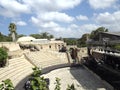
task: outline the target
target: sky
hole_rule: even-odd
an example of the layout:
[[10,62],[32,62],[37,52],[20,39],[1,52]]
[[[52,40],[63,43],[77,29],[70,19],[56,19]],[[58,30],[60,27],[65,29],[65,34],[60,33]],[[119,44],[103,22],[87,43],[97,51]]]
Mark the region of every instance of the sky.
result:
[[0,32],[5,35],[7,35],[10,33],[8,27],[10,23],[15,23],[17,26],[17,33],[26,35],[44,33],[42,32],[47,32],[55,36],[56,37],[80,38],[83,34],[88,33],[89,33],[94,30],[101,26],[106,28],[111,32],[120,32],[120,0],[0,0]]

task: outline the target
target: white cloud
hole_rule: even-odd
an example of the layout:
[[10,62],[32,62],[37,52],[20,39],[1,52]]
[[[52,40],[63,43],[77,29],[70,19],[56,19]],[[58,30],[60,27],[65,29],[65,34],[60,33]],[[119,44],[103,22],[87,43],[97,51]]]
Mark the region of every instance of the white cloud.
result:
[[53,0],[56,2],[56,6],[58,6],[58,8],[65,9],[72,8],[76,6],[80,3],[81,3],[82,0]]
[[45,12],[47,13],[43,13],[38,16],[41,20],[46,21],[53,21],[66,22],[68,23],[73,21],[74,19],[74,18],[64,13],[56,12]]
[[73,8],[79,4],[80,4],[82,0],[9,0],[11,1],[7,0],[0,0],[0,15],[2,15],[6,17],[13,17],[18,16],[22,14],[31,14],[29,13],[39,14],[43,12],[47,12],[58,11],[68,9]]
[[60,26],[56,23],[51,21],[50,22],[42,23],[40,26],[43,28],[54,28]]
[[56,12],[45,12],[47,13],[43,13],[36,17],[32,16],[30,21],[36,26],[40,28],[50,28],[55,27],[56,29],[56,31],[59,25],[56,23],[62,23],[60,22],[65,23],[72,23],[73,20],[74,22],[74,17],[72,17],[64,13]]
[[19,16],[17,13],[15,14],[11,11],[3,9],[0,8],[0,15],[7,17],[12,17]]
[[100,13],[99,16],[98,14],[96,18],[97,22],[99,22],[101,24],[111,24],[120,23],[120,11],[117,11],[113,13],[106,12],[104,13]]
[[36,26],[40,28],[47,28],[58,27],[59,25],[53,21],[43,21],[40,19],[35,17],[31,17],[31,22]]
[[28,5],[33,9],[38,11],[42,10],[43,11],[55,11],[68,9],[73,8],[79,4],[80,4],[82,0],[23,0],[24,3]]
[[[21,21],[21,15],[27,14],[32,17],[30,19],[30,20],[32,23],[33,24],[41,30],[44,31],[46,31],[54,33],[55,36],[59,36],[68,37],[66,36],[72,37],[76,36],[78,32],[76,31],[78,28],[78,26],[74,24],[71,24],[75,19],[75,18],[61,11],[64,10],[65,10],[73,8],[78,5],[83,1],[81,0],[10,0],[0,0],[0,15],[5,16],[3,17],[8,17],[12,18],[15,23],[20,26],[24,26],[28,24],[27,23],[23,21]],[[16,18],[20,18],[16,20],[13,19]],[[61,22],[63,26],[60,25]],[[70,23],[71,25],[69,25]],[[66,26],[67,25],[69,26]]]
[[88,17],[86,16],[80,15],[75,17],[79,20],[88,20]]
[[12,1],[6,0],[0,0],[0,7],[1,5],[0,10],[0,15],[2,15],[6,17],[13,17],[17,16],[22,13],[29,13],[30,11],[29,7],[27,5],[20,3],[15,0],[10,0]]
[[120,11],[115,11],[117,12],[111,13],[107,12],[98,14],[96,18],[96,22],[103,26],[104,26],[112,31],[120,31]]
[[64,26],[63,24],[63,27],[60,23],[52,21],[42,21],[41,19],[34,17],[32,17],[31,20],[31,22],[39,28],[39,32],[48,32],[52,34],[56,37],[75,37],[80,38],[82,34],[86,33],[90,33],[93,29],[94,30],[98,28],[98,25],[92,24],[88,24],[78,25],[71,23],[66,23],[68,24]]
[[[93,30],[97,29],[98,27],[98,25],[91,24],[87,24],[81,25],[80,26],[75,24],[71,24],[66,27],[65,27],[59,25],[54,27],[47,28],[43,27],[45,28],[42,28],[42,31],[44,31],[48,32],[52,34],[56,37],[74,37],[79,38],[83,35],[81,34],[89,33]],[[41,30],[39,31],[41,32]]]
[[78,28],[74,29],[69,27],[70,26],[66,27],[58,26],[57,27],[45,28],[43,28],[43,30],[52,34],[56,37],[80,37],[81,33],[80,34]]
[[23,21],[20,21],[16,22],[17,25],[22,26],[26,26],[27,24],[27,23]]
[[79,28],[79,26],[75,24],[71,24],[69,27],[74,29]]
[[82,33],[89,33],[94,30],[96,30],[99,26],[100,25],[92,24],[83,24],[85,25],[81,25],[80,28],[82,31]]
[[[90,21],[88,17],[83,15],[80,15],[72,14],[70,10],[70,12],[68,11],[72,16],[71,16],[68,14],[64,12],[69,9],[74,8],[82,2],[84,0],[0,0],[0,15],[12,18],[13,21],[16,21],[16,24],[22,26],[27,25],[27,23],[20,20],[22,20],[27,16],[24,14],[28,14],[28,16],[26,19],[26,20],[30,17],[31,17],[30,20],[36,27],[42,31],[46,31],[52,33],[57,37],[61,36],[64,37],[79,37],[83,34],[91,31],[94,30],[99,27],[98,25],[94,24],[85,24],[81,22],[78,22],[78,20],[83,21],[83,20],[87,20],[87,22],[91,22],[94,23],[94,21]],[[120,11],[117,11],[113,13],[106,12],[104,13],[96,14],[96,15],[94,19],[100,26],[104,26],[114,30],[120,30]],[[92,8],[97,9],[102,9],[100,8],[107,10],[104,8],[113,7],[115,5],[118,0],[89,0],[89,4],[90,4]],[[13,20],[17,17],[15,16],[21,16],[19,15],[23,15],[23,17],[18,17],[16,18],[20,18],[16,20]],[[114,11],[116,9],[114,7],[114,10],[113,9],[110,11]],[[77,16],[75,17],[73,17],[75,15]],[[89,13],[93,14],[92,13],[92,12]],[[95,11],[98,12],[100,11]],[[77,19],[76,21],[74,20]],[[81,25],[76,25],[79,24]],[[76,10],[78,10],[77,8]],[[89,12],[88,13],[85,14],[88,14]]]
[[95,9],[98,9],[102,8],[102,9],[110,7],[114,5],[117,1],[118,0],[89,0],[89,3],[91,6],[92,7]]
[[36,25],[39,25],[40,21],[38,18],[32,16],[31,18],[31,22]]
[[115,21],[115,17],[110,14],[111,13],[106,12],[105,13],[101,13],[97,16],[97,20],[99,23],[110,24],[114,22]]

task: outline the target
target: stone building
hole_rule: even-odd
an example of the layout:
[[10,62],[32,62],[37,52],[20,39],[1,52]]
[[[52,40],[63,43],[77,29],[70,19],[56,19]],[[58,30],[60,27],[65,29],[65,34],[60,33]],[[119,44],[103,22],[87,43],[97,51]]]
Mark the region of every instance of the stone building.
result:
[[120,43],[120,32],[101,32],[97,34],[92,40],[88,40],[87,43],[90,44],[96,44],[101,45],[102,44],[103,45],[105,43],[111,44],[115,44]]
[[52,40],[44,39],[36,39],[30,36],[24,36],[26,37],[22,37],[18,39],[17,43],[24,45],[34,45],[38,47],[40,51],[41,50],[58,50],[59,51],[62,47],[66,46],[66,43],[64,41],[60,40],[50,39]]

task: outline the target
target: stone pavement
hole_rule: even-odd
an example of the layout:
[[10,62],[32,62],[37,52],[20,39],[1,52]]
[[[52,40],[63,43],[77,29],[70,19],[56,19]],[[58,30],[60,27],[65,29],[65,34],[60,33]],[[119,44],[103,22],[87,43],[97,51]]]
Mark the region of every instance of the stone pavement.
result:
[[55,86],[55,78],[57,77],[61,79],[60,84],[61,82],[61,90],[66,90],[68,84],[71,85],[73,83],[75,86],[76,90],[113,90],[103,84],[102,80],[100,80],[94,76],[94,75],[89,72],[84,68],[81,66],[79,67],[74,67],[70,68],[70,67],[58,69],[52,71],[48,73],[43,75],[45,78],[49,78],[50,80],[50,84],[49,86],[50,90],[54,90]]

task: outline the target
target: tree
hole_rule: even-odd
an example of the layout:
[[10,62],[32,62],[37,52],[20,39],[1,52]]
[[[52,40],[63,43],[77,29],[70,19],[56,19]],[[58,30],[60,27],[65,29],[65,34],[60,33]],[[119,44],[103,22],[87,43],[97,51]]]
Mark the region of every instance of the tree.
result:
[[[97,28],[96,30],[93,30],[90,34],[84,34],[82,36],[80,39],[78,39],[78,47],[85,47],[86,46],[86,42],[89,37],[89,39],[98,39],[99,37],[97,35],[98,35],[100,32],[108,32],[108,29],[106,29],[105,27],[99,27],[99,28]],[[96,37],[97,36],[97,37]]]
[[49,39],[54,38],[54,36],[46,32],[44,32],[40,34],[33,34],[29,35],[37,39]]
[[3,42],[12,41],[11,37],[4,35],[0,32],[0,42]]
[[54,38],[54,36],[53,35],[49,35],[50,38]]
[[75,38],[64,38],[64,40],[67,44],[68,45],[76,45],[77,43],[77,39]]
[[79,39],[78,40],[78,47],[85,47],[86,45],[87,38],[89,37],[89,34],[83,34],[81,38]]
[[107,31],[109,30],[104,27],[101,27],[97,28],[97,29],[92,31],[90,35],[91,40],[92,39],[100,32],[109,32]]
[[51,39],[55,37],[53,35],[49,35],[48,38],[49,39]]
[[19,38],[27,35],[21,34],[16,36],[18,37],[16,38]]
[[1,42],[4,41],[4,37],[0,31],[0,40]]
[[43,33],[41,33],[41,37],[44,38],[48,39],[48,37],[49,33],[45,32]]
[[9,27],[8,27],[10,32],[11,38],[12,36],[12,41],[15,42],[16,40],[16,34],[17,36],[16,30],[17,28],[15,24],[14,23],[10,23]]
[[34,37],[34,38],[38,39],[42,38],[40,34],[31,34],[30,36]]

